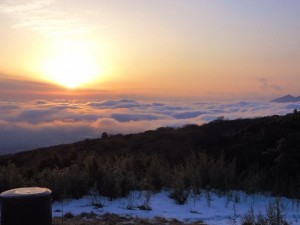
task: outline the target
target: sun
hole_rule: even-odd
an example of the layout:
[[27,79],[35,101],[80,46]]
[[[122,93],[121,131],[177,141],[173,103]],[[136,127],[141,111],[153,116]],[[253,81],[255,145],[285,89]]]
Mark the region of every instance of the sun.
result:
[[79,87],[96,79],[99,74],[99,69],[95,59],[89,50],[81,47],[65,45],[65,46],[53,53],[48,59],[43,62],[42,68],[42,72],[46,79],[54,83],[58,84],[67,88],[72,89]]

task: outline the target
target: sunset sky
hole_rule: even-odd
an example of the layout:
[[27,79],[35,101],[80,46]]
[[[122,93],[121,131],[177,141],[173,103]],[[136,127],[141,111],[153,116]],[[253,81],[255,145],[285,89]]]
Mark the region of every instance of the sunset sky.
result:
[[21,98],[35,99],[64,96],[85,97],[92,96],[104,99],[122,97],[158,98],[217,99],[223,98],[232,99],[267,99],[289,93],[299,96],[300,69],[300,0],[274,0],[270,1],[252,0],[205,1],[201,0],[113,0],[106,1],[90,0],[0,0],[0,99]]
[[300,69],[300,0],[292,0],[121,0],[0,0],[0,155],[40,147],[100,137],[103,131],[111,134],[140,132],[164,126],[178,127],[188,124],[203,124],[222,116],[228,119],[256,117],[271,115],[284,115],[296,109],[300,110],[300,103],[271,103],[270,100],[288,94],[299,96]]

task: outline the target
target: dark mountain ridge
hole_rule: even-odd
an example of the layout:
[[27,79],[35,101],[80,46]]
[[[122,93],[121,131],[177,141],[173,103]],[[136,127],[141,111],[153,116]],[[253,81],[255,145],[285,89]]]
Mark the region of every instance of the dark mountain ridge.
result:
[[[48,186],[60,193],[62,188],[58,182],[60,175],[63,183],[77,184],[83,188],[74,193],[74,186],[70,187],[68,194],[72,197],[86,194],[90,187],[95,185],[103,195],[109,195],[105,190],[120,190],[111,188],[122,186],[121,192],[115,192],[110,196],[126,195],[128,190],[142,188],[145,182],[156,190],[165,187],[173,187],[175,180],[182,178],[182,187],[189,188],[195,186],[199,188],[217,188],[222,190],[239,189],[250,191],[270,191],[274,193],[294,197],[300,197],[300,113],[296,112],[282,116],[273,116],[249,119],[226,120],[222,118],[201,126],[195,125],[187,125],[181,128],[173,128],[167,127],[136,134],[103,136],[104,138],[84,140],[73,144],[54,146],[8,155],[0,155],[0,171],[13,166],[23,177],[22,182],[33,184]],[[2,183],[8,182],[4,176]],[[4,189],[13,186],[9,186],[1,187]],[[66,183],[66,179],[72,180]]]
[[[248,150],[253,154],[257,156],[277,146],[279,141],[283,139],[290,139],[290,136],[297,136],[300,132],[300,113],[283,116],[274,116],[250,119],[245,119],[229,120],[219,119],[207,124],[200,126],[191,124],[180,128],[163,127],[156,130],[135,134],[122,135],[120,134],[110,136],[106,138],[88,139],[76,143],[59,145],[22,152],[0,156],[0,165],[10,162],[20,166],[37,167],[43,161],[47,161],[50,167],[58,167],[62,168],[81,161],[83,157],[93,154],[100,156],[105,156],[115,154],[136,153],[159,154],[166,156],[170,153],[170,157],[178,157],[179,158],[189,150],[196,151],[205,151],[210,155],[217,157],[222,149],[225,152],[227,157],[232,158],[240,154],[246,154]],[[52,160],[59,158],[59,161]],[[42,170],[45,166],[40,167]]]

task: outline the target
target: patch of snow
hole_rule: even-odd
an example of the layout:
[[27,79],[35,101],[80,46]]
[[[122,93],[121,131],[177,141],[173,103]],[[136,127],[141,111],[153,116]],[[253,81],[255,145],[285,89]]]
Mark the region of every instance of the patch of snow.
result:
[[[272,202],[273,202],[277,199],[271,196],[256,194],[249,195],[241,191],[232,191],[231,195],[221,195],[214,192],[202,192],[202,194],[196,197],[190,196],[186,204],[182,205],[177,205],[174,200],[168,197],[170,193],[167,190],[151,195],[150,206],[153,209],[149,211],[141,210],[137,207],[144,201],[145,195],[141,192],[136,191],[131,193],[129,197],[117,199],[110,201],[104,197],[97,197],[99,202],[105,206],[101,208],[96,208],[91,204],[96,198],[92,196],[86,196],[77,200],[72,199],[61,202],[54,202],[52,207],[54,216],[60,217],[62,214],[61,210],[63,209],[63,213],[71,212],[74,215],[78,215],[83,212],[88,213],[92,211],[97,214],[102,215],[106,213],[112,213],[124,216],[129,216],[145,218],[163,217],[168,219],[175,218],[181,221],[188,221],[203,220],[206,224],[213,225],[228,225],[229,217],[233,215],[234,211],[233,208],[236,207],[236,216],[240,222],[241,217],[248,212],[251,206],[253,207],[255,214],[261,213],[265,214],[266,207]],[[287,221],[294,225],[300,224],[300,200],[286,199],[288,198],[280,197],[280,203]],[[208,201],[207,195],[211,196],[211,202]]]

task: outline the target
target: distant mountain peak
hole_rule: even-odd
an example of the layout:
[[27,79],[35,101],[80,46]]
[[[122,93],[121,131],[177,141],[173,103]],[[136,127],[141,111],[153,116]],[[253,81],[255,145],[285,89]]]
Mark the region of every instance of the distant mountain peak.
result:
[[296,97],[293,96],[289,94],[287,95],[286,95],[282,97],[272,100],[271,102],[283,103],[294,102],[300,102],[300,96]]

